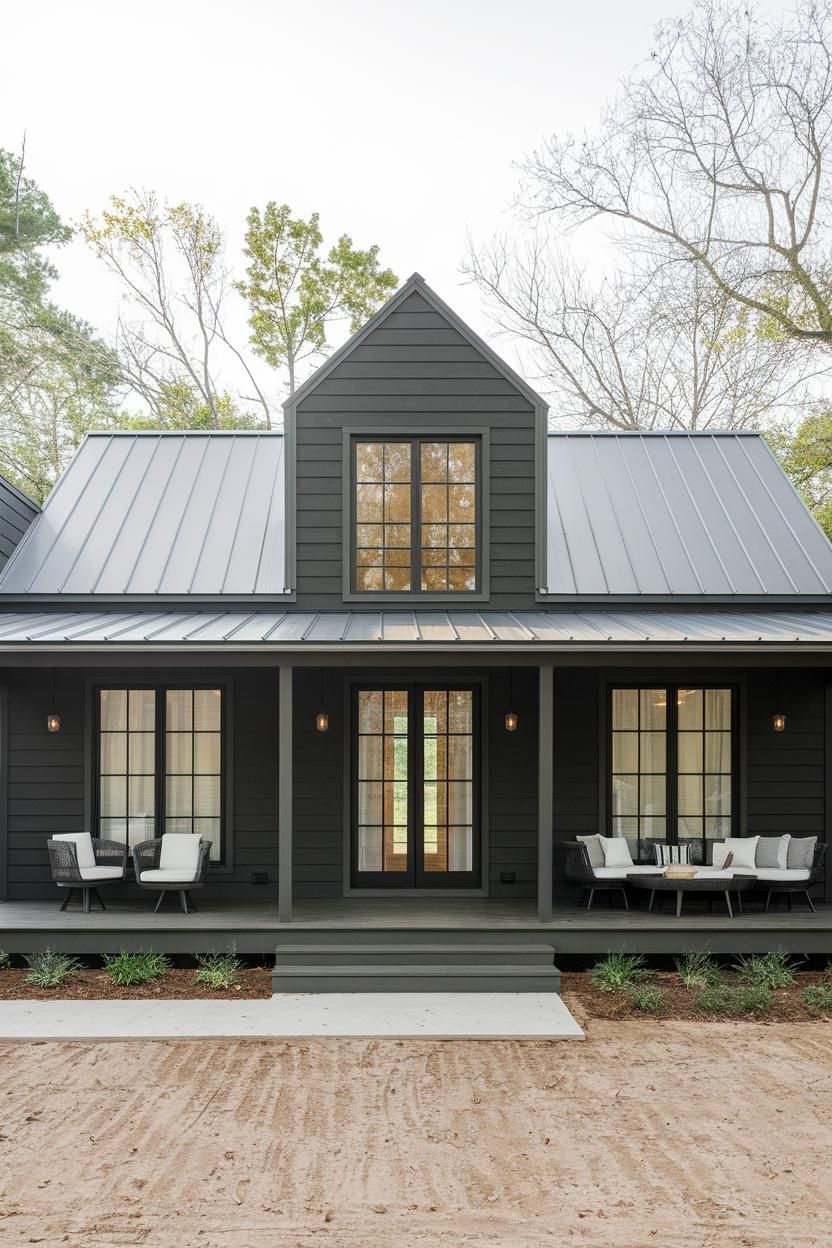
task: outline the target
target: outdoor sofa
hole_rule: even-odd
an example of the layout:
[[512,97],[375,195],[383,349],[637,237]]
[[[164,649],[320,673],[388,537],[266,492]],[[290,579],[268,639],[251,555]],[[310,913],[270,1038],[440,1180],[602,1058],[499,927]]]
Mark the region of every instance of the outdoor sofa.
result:
[[738,874],[756,877],[755,891],[764,896],[766,911],[775,897],[785,896],[790,909],[794,895],[802,896],[814,912],[810,889],[821,879],[827,847],[815,837],[795,838],[788,834],[768,837],[756,836],[707,842],[707,859],[703,856],[702,839],[683,841],[671,846],[660,840],[643,840],[641,858],[635,838],[610,838],[596,834],[577,837],[575,841],[564,843],[566,879],[582,885],[587,908],[591,908],[596,892],[620,893],[627,908],[627,876],[654,873],[673,862],[698,867],[702,877]]

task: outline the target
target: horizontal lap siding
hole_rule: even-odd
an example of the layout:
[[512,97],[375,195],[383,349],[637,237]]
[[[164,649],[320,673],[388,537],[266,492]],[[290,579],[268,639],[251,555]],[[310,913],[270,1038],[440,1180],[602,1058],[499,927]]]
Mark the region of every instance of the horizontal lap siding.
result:
[[[393,429],[411,436],[422,428],[451,427],[490,429],[490,515],[489,519],[491,604],[500,608],[534,607],[534,415],[528,400],[418,294],[414,294],[298,405],[296,448],[297,562],[297,609],[339,609],[343,606],[342,559],[350,554],[342,550],[343,491],[350,489],[343,470],[343,426]],[[361,602],[349,604],[352,610],[361,609]]]
[[[60,734],[49,734],[46,729],[46,716],[52,705],[50,673],[29,670],[5,673],[8,696],[8,893],[11,900],[54,896],[46,840],[55,834],[85,830],[85,796],[87,777],[85,754],[85,720],[87,713],[84,673],[64,670],[56,674],[55,705],[63,720]],[[208,892],[229,897],[276,897],[277,831],[276,710],[276,681],[272,672],[245,670],[232,673],[232,746],[234,870],[209,876]],[[119,687],[165,679],[157,673],[134,672],[96,673],[96,682]],[[212,682],[230,674],[194,671],[194,684]],[[267,872],[269,885],[252,887],[251,873]]]
[[[295,673],[294,833],[293,884],[296,898],[342,896],[344,865],[345,726],[348,721],[343,672],[332,671],[325,677],[325,701],[329,716],[329,731],[323,735],[315,730],[315,716],[319,706],[320,688],[317,674]],[[490,676],[485,704],[487,711],[487,840],[489,844],[489,895],[530,898],[536,892],[536,674],[517,673],[514,683],[514,699],[521,726],[518,734],[507,734],[503,728],[508,696],[507,675],[498,672]],[[439,669],[422,673],[420,679],[452,682],[456,674]],[[515,874],[515,883],[500,883],[500,872]]]
[[[529,898],[536,895],[537,859],[537,671],[517,669],[512,676],[512,703],[518,718],[518,730],[512,734],[505,731],[505,715],[509,707],[509,679],[507,671],[494,672],[489,676],[488,821],[489,865],[489,896],[508,898]],[[515,873],[515,883],[501,882],[500,873]]]
[[34,504],[27,501],[0,478],[0,569],[4,567],[17,545],[38,513],[38,509]]
[[777,690],[776,674],[772,671],[753,673],[748,680],[747,787],[747,830],[750,835],[776,835],[788,832],[794,836],[824,836],[825,708],[824,689],[827,675],[817,671],[783,671],[781,679],[781,704],[786,717],[786,731],[776,734],[771,727],[771,717],[776,708]]

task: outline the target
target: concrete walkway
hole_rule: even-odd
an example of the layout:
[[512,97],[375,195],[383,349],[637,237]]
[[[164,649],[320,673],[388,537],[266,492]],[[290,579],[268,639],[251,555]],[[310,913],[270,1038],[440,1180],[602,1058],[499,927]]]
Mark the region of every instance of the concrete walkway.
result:
[[188,1037],[380,1037],[459,1039],[583,1039],[583,1032],[557,993],[385,993],[327,994],[278,994],[267,1000],[111,1001],[0,1001],[0,1039],[118,1039]]

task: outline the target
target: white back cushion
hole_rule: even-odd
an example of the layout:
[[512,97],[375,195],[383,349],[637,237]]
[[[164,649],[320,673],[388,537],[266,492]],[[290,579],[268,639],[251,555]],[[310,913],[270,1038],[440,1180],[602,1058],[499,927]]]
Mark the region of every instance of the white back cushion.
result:
[[60,841],[70,841],[75,842],[78,865],[80,869],[90,869],[96,866],[90,833],[84,831],[83,833],[63,834],[55,835],[52,839]]
[[755,867],[755,860],[759,836],[741,838],[729,838],[722,842],[715,843],[713,847],[713,867],[718,869],[722,867],[726,858],[729,853],[733,855],[731,866],[732,871]]
[[200,837],[194,834],[166,833],[161,838],[162,843],[160,856],[159,869],[180,871],[183,879],[194,879],[198,868]]
[[606,837],[598,835],[604,854],[604,864],[605,868],[633,866],[633,862],[629,847],[625,838],[621,837]]

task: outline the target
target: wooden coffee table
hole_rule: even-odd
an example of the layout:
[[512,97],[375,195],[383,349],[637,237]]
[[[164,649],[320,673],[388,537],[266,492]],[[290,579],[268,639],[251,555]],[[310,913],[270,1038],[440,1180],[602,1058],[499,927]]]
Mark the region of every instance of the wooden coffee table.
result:
[[733,917],[730,893],[737,893],[738,912],[742,913],[741,892],[756,882],[756,876],[736,874],[730,877],[696,877],[688,879],[666,877],[658,871],[655,875],[642,873],[627,876],[627,882],[635,888],[650,891],[648,911],[652,911],[656,892],[676,892],[676,917],[681,915],[684,894],[697,893],[721,893],[725,899],[728,915]]

